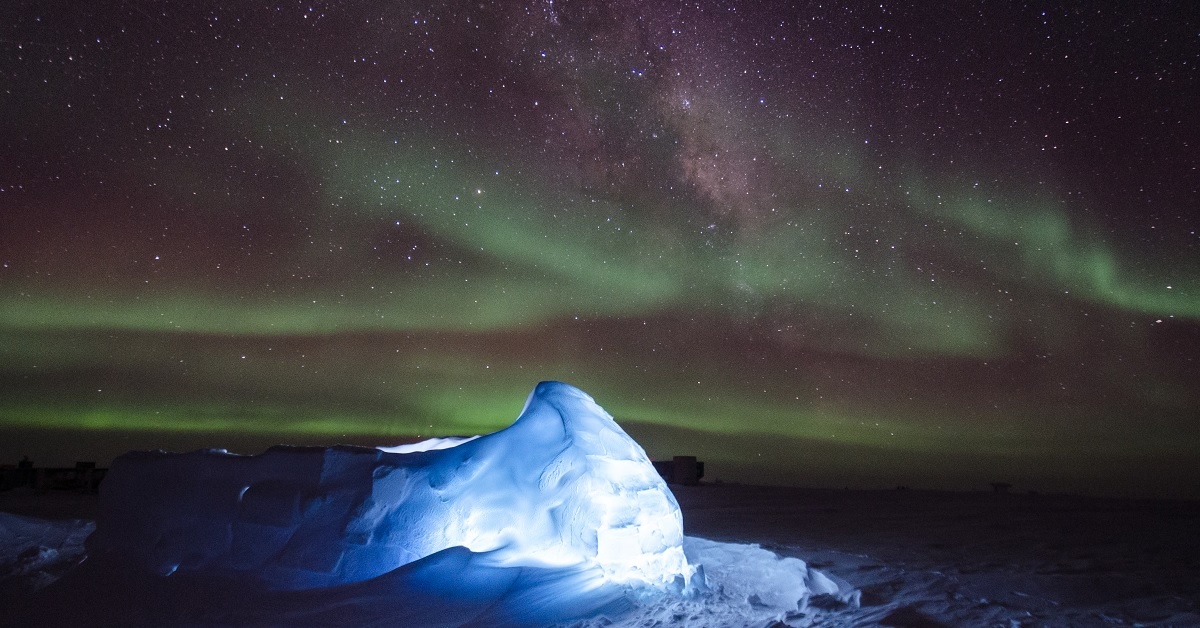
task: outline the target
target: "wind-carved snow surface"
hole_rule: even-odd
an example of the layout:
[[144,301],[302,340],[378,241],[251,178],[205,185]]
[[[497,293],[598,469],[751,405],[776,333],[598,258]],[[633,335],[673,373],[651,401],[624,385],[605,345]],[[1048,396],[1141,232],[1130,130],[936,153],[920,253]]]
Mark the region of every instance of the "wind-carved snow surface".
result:
[[250,458],[212,450],[181,454],[134,452],[115,460],[101,488],[100,516],[86,549],[103,564],[147,575],[151,588],[158,577],[224,593],[209,595],[220,608],[190,609],[189,621],[210,612],[221,621],[385,624],[538,624],[581,620],[637,623],[647,619],[719,624],[802,618],[810,596],[821,595],[852,604],[854,592],[809,569],[797,558],[782,559],[758,547],[684,538],[679,506],[643,451],[590,396],[567,384],[545,381],[535,388],[517,422],[502,431],[472,439],[446,440],[389,449],[277,447]]

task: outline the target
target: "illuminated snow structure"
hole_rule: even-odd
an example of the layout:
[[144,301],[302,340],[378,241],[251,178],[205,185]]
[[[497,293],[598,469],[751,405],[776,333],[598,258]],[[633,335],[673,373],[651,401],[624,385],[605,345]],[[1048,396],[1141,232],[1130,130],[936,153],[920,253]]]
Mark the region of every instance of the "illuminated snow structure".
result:
[[[599,617],[614,619],[633,612],[681,612],[667,608],[725,596],[768,618],[798,609],[815,593],[846,597],[846,590],[794,559],[782,559],[755,547],[684,538],[679,506],[643,451],[590,396],[567,384],[544,381],[533,390],[520,417],[503,431],[471,439],[441,439],[399,448],[273,448],[258,456],[241,456],[214,449],[183,454],[132,452],[116,459],[102,487],[99,519],[87,550],[100,564],[142,574],[141,587],[169,581],[221,592],[209,595],[222,609],[191,609],[189,620],[213,611],[221,622],[313,622],[482,624],[549,623]],[[736,555],[743,566],[710,565],[709,573],[727,573],[739,582],[712,582],[697,565],[709,560],[727,562]],[[792,576],[756,584],[745,569]],[[741,591],[755,586],[775,589],[781,604],[765,593]]]

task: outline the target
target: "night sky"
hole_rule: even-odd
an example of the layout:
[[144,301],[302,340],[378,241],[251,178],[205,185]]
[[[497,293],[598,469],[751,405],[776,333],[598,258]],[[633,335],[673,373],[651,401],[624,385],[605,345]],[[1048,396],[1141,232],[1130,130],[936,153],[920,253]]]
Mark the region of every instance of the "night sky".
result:
[[979,489],[1002,480],[1021,490],[1200,497],[1200,125],[1200,5],[1193,2],[1061,3],[953,2],[938,10],[900,3],[636,2],[80,2],[19,0],[0,6],[0,463],[106,461],[127,449],[221,447],[252,454],[273,443],[392,445],[419,436],[485,433],[510,424],[537,381],[557,378],[589,391],[655,458],[698,454],[711,480],[840,487]]

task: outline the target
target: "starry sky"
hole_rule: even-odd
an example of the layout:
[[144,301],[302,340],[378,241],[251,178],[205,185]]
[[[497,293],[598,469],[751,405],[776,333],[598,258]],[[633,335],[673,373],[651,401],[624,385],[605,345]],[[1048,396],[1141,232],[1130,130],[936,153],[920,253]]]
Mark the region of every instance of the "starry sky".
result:
[[390,445],[423,436],[485,433],[511,423],[537,381],[557,378],[587,390],[656,458],[691,453],[706,461],[707,479],[811,486],[979,489],[996,480],[1027,490],[1200,497],[1200,281],[1200,75],[1200,6],[1193,3],[1055,3],[731,2],[260,2],[82,3],[16,0],[0,5],[0,461],[106,461],[127,449],[221,447],[252,454],[273,443]]

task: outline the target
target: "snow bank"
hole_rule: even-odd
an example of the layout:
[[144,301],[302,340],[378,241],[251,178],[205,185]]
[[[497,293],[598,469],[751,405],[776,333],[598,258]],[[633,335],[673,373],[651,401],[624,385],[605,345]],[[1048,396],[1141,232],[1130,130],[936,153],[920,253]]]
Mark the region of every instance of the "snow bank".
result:
[[693,571],[683,552],[680,508],[640,447],[586,393],[560,382],[544,382],[536,387],[516,423],[501,432],[435,449],[402,453],[363,448],[273,448],[258,456],[236,456],[219,449],[181,454],[135,451],[116,460],[104,482],[98,528],[88,545],[91,554],[112,553],[156,574],[168,575],[180,570],[251,578],[271,588],[289,590],[338,585],[370,579],[450,547],[464,547],[499,566],[597,567],[606,580],[663,586],[686,583]]
[[[760,548],[684,538],[680,507],[642,450],[586,393],[560,382],[542,382],[532,392],[520,417],[508,429],[474,439],[438,440],[397,449],[276,447],[256,456],[238,456],[219,449],[182,454],[134,451],[115,460],[101,488],[99,516],[94,534],[86,541],[90,560],[45,597],[41,608],[59,608],[54,596],[72,600],[72,608],[88,608],[90,618],[117,622],[322,623],[369,625],[543,624],[569,621],[628,622],[689,620],[694,625],[725,625],[802,617],[812,595],[834,595],[842,603],[854,603],[849,593],[795,559],[782,559]],[[72,616],[50,617],[33,612],[28,618],[73,621]]]

